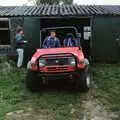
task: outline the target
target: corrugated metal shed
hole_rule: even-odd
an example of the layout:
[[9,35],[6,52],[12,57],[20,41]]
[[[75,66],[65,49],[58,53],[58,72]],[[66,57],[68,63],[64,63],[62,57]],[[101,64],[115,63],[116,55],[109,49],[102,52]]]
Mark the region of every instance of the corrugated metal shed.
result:
[[9,7],[5,7],[1,6],[0,9],[0,17],[5,17],[22,16],[42,16],[40,17],[49,16],[84,16],[101,15],[120,15],[120,6],[108,6],[92,5],[41,5],[37,6],[25,6]]
[[2,7],[4,6],[0,6],[0,16],[9,16],[10,14],[9,13],[16,8],[15,6],[7,7],[9,6]]
[[102,6],[103,8],[107,10],[107,11],[113,13],[111,14],[120,15],[120,4],[119,6],[115,5],[111,5],[107,6],[103,5],[105,6]]

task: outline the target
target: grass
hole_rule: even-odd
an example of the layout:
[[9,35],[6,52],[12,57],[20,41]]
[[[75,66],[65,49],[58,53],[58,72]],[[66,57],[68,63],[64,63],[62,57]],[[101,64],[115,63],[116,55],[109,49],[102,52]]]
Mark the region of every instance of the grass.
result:
[[103,103],[107,104],[112,111],[120,111],[120,64],[95,64],[92,66],[94,81],[94,86],[93,93],[95,98],[101,99]]
[[[3,62],[0,66],[1,70],[0,71],[0,111],[0,120],[4,120],[4,116],[9,112],[19,110],[24,110],[30,107],[30,108],[37,109],[41,109],[45,115],[46,114],[49,118],[49,120],[53,120],[54,117],[54,120],[72,120],[81,118],[82,116],[80,109],[81,108],[80,104],[81,96],[73,93],[55,92],[45,92],[33,93],[26,89],[25,86],[24,79],[25,81],[25,74],[26,70],[25,69],[21,69],[19,70],[15,67],[11,67],[9,63],[10,62]],[[71,114],[71,110],[74,108],[75,109],[75,113],[73,114]]]
[[[10,62],[4,62],[4,60],[2,60],[2,64],[0,64],[0,115],[0,120],[4,120],[4,116],[9,112],[19,110],[24,110],[28,108],[39,109],[45,114],[48,116],[48,120],[72,120],[81,119],[83,115],[82,111],[83,111],[84,108],[82,108],[81,103],[82,100],[85,99],[83,94],[79,93],[59,92],[46,92],[32,93],[28,90],[25,87],[25,82],[24,84],[26,70],[25,69],[21,69],[19,70],[15,67],[11,67],[9,63]],[[99,99],[107,106],[113,111],[120,111],[120,64],[93,64],[92,66],[92,70],[94,82],[93,90],[93,95],[95,99]],[[75,109],[74,114],[70,112]]]

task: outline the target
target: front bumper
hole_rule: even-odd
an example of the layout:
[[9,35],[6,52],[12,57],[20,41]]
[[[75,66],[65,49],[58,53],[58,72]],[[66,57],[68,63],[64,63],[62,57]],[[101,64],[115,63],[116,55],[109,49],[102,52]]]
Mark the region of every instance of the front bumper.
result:
[[84,73],[84,72],[86,68],[82,69],[76,69],[75,71],[71,72],[61,72],[57,73],[59,72],[55,73],[56,72],[52,73],[39,73],[38,76],[40,76],[42,78],[50,80],[52,79],[53,81],[53,79],[56,80],[56,79],[59,80],[68,78],[69,79],[74,79],[74,78],[82,73]]

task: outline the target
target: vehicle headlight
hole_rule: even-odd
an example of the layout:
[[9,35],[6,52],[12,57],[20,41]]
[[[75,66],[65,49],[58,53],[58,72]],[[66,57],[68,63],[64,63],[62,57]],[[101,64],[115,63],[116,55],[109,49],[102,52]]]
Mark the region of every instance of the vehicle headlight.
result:
[[44,59],[40,59],[39,62],[39,67],[44,67],[46,64],[46,60]]
[[36,67],[36,63],[32,63],[34,62],[30,63],[31,67]]
[[70,58],[69,60],[69,64],[75,66],[76,62],[74,58]]

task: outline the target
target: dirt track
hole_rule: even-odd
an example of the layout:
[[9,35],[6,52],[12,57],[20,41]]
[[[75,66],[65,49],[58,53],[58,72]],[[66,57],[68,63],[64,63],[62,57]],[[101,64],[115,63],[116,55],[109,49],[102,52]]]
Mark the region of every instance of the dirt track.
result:
[[[116,114],[107,112],[103,106],[101,105],[100,105],[99,101],[96,101],[90,100],[88,101],[83,101],[83,102],[82,106],[86,109],[83,111],[84,115],[83,118],[80,120],[114,120],[118,118],[118,116]],[[37,111],[33,109],[29,108],[26,110],[21,110],[13,112],[7,113],[5,120],[48,120],[48,116],[47,115],[43,115],[40,110]],[[75,119],[78,120],[80,119]]]
[[[107,110],[102,103],[98,100],[93,98],[92,95],[92,89],[90,89],[88,93],[81,93],[80,92],[82,100],[81,98],[80,101],[82,110],[79,111],[82,111],[82,115],[83,115],[82,119],[74,119],[77,120],[119,120],[118,115],[114,113],[110,112],[107,111]],[[49,120],[49,115],[42,113],[42,111],[38,109],[37,110],[32,108],[29,108],[25,110],[20,110],[12,112],[6,114],[5,120]],[[56,83],[56,88],[61,87],[59,88],[63,90],[63,88],[67,89],[67,86],[65,86],[62,88],[58,82],[58,87]],[[75,110],[73,106],[72,113],[70,114],[74,114]],[[49,91],[53,91],[52,90],[48,88],[47,90]],[[53,88],[52,84],[51,86],[48,87],[52,88]],[[74,89],[73,87],[70,88]],[[49,86],[45,86],[47,87]],[[56,92],[56,89],[55,90]]]
[[[101,102],[92,98],[91,93],[91,91],[90,91],[86,94],[84,94],[82,95],[83,99],[81,102],[81,105],[83,109],[82,114],[83,114],[83,118],[80,120],[119,120],[118,117],[119,116],[114,113],[108,112]],[[20,110],[12,112],[6,114],[5,120],[49,120],[49,115],[43,114],[41,111],[41,110],[29,108],[25,110]],[[73,112],[72,114],[74,114],[74,109],[73,109],[72,113]],[[81,119],[77,119],[75,120],[79,120]]]

